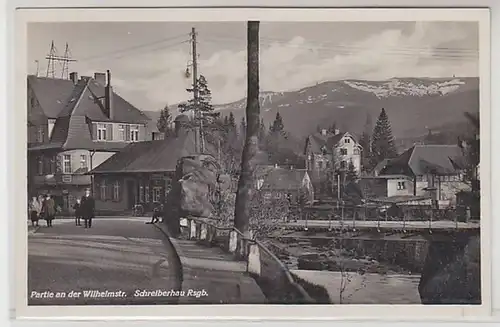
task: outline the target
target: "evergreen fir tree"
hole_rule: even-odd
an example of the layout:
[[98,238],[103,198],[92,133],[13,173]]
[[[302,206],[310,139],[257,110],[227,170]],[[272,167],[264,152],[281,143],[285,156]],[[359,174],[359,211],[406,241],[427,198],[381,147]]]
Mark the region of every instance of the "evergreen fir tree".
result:
[[378,163],[385,159],[389,159],[393,158],[397,156],[397,151],[395,146],[389,119],[386,113],[383,107],[374,128],[371,142],[372,160],[372,165],[374,166]]
[[244,117],[242,117],[240,124],[240,132],[239,134],[241,135],[242,139],[245,139],[246,131],[246,122]]
[[169,111],[168,105],[165,105],[164,109],[161,110],[160,115],[160,116],[157,121],[157,126],[158,130],[162,133],[167,133],[170,127],[172,121],[172,117]]
[[228,116],[225,116],[224,119],[224,126],[228,127],[229,125],[229,123]]
[[236,127],[235,119],[233,114],[232,111],[229,115],[228,121],[228,125],[234,128]]
[[282,118],[279,112],[277,112],[275,119],[272,124],[270,128],[270,131],[273,135],[274,133],[278,134],[278,133],[280,134],[284,133],[284,126]]
[[259,131],[259,143],[261,147],[261,148],[265,145],[266,141],[266,130],[265,126],[264,121],[265,120],[261,119]]
[[[194,99],[189,99],[187,103],[180,104],[179,107],[180,112],[184,113],[185,112],[192,111],[199,114],[198,118],[200,118],[207,123],[211,122],[221,114],[214,111],[214,107],[211,103],[212,98],[211,91],[208,87],[206,78],[201,74],[197,81],[198,97],[197,105]],[[186,89],[187,92],[192,93],[194,92],[194,84],[192,88]]]

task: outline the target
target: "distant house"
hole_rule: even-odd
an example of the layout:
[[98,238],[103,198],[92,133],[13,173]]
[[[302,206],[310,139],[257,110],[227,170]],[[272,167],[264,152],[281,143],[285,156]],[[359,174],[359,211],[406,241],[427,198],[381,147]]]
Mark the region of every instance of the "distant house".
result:
[[338,173],[347,171],[351,162],[359,175],[361,171],[361,158],[362,148],[354,136],[349,133],[337,130],[333,133],[329,133],[325,128],[320,132],[308,136],[306,140],[304,153],[306,157],[306,169],[310,174],[313,181],[316,185],[331,178]]
[[456,193],[469,188],[468,184],[464,182],[464,172],[462,168],[463,156],[460,148],[455,145],[415,145],[388,163],[385,168],[380,171],[380,177],[394,174],[406,176],[411,179],[411,192],[414,196],[429,195],[435,200],[444,205],[456,203]]
[[274,166],[259,166],[256,170],[256,189],[261,192],[261,193],[265,199],[289,198],[292,202],[296,202],[299,198],[300,194],[305,194],[307,199],[312,202],[314,198],[314,192],[311,180],[306,169],[301,169],[285,168]]
[[106,73],[95,73],[94,77],[78,77],[78,73],[71,73],[69,80],[31,76],[27,77],[28,109],[28,165],[29,194],[51,193],[62,210],[68,210],[77,197],[82,196],[85,189],[91,187],[91,177],[85,174],[131,143],[147,140],[150,136],[147,130],[151,120],[141,111],[113,91],[110,71]]
[[[163,203],[170,189],[176,170],[177,163],[180,158],[200,153],[200,135],[198,130],[189,127],[189,118],[184,115],[180,115],[175,119],[175,132],[161,140],[148,141],[131,144],[118,153],[101,164],[90,172],[94,177],[94,186],[97,210],[104,211],[115,211],[119,212],[132,209],[137,204],[142,204],[147,211],[155,203]],[[205,142],[205,153],[215,156],[217,150],[212,144]]]
[[360,178],[359,183],[364,195],[368,199],[387,197],[413,195],[413,180],[411,177],[404,175],[382,175],[380,176],[364,176]]

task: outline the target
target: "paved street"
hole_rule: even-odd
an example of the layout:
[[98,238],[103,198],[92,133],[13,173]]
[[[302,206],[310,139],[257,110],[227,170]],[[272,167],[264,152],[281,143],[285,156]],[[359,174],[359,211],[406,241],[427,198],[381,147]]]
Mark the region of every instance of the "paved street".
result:
[[[145,224],[146,218],[96,218],[91,229],[75,226],[72,220],[55,220],[53,228],[42,227],[35,233],[28,236],[28,300],[30,305],[46,305],[111,304],[115,305],[136,304],[161,304],[176,303],[175,292],[167,293],[172,290],[178,290],[180,286],[178,267],[173,259],[173,252],[163,234],[154,226]],[[157,291],[157,294],[147,294],[141,291]]]

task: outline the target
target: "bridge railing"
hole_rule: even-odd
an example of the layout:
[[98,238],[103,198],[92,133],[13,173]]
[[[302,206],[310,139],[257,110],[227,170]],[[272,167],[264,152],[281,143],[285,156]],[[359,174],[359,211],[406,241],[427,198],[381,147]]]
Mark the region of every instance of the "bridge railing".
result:
[[237,229],[233,227],[227,227],[217,226],[215,222],[207,219],[192,217],[185,217],[189,238],[207,246],[217,246],[234,255],[235,259],[246,261],[247,268],[247,272],[255,277],[261,286],[267,297],[272,301],[273,297],[280,302],[288,300],[292,303],[297,303],[297,301],[302,301],[306,303],[314,303],[315,301],[295,279],[285,264],[271,251],[266,247],[264,243],[252,236],[252,232],[247,235],[245,235]]
[[305,221],[306,229],[308,222],[316,221],[328,221],[328,225],[333,228],[335,224],[341,223],[354,228],[358,225],[363,225],[363,222],[375,222],[379,228],[382,223],[397,222],[403,229],[416,223],[427,223],[429,229],[443,222],[451,222],[450,227],[454,226],[458,229],[461,224],[479,220],[479,217],[472,217],[469,210],[465,207],[457,206],[453,208],[448,208],[436,209],[429,206],[415,205],[408,205],[400,207],[392,207],[386,204],[381,204],[372,206],[356,206],[342,205],[336,206],[332,205],[328,206],[308,207],[293,212],[289,215],[288,222],[299,221]]

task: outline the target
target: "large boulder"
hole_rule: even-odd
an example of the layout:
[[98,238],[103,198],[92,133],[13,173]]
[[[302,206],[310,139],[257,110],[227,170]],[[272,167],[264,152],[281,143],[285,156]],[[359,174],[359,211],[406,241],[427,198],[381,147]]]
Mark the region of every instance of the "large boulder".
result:
[[480,236],[473,236],[461,245],[457,244],[451,245],[438,242],[433,242],[430,244],[423,273],[422,274],[419,289],[421,300],[423,304],[481,304],[481,281],[480,258]]
[[172,189],[168,195],[166,201],[167,215],[167,221],[171,222],[171,227],[176,231],[179,229],[178,222],[181,217],[191,216],[208,218],[212,216],[217,205],[221,192],[230,187],[230,179],[221,174],[221,168],[216,159],[209,155],[195,155],[180,158],[177,164],[175,177],[172,183]]

